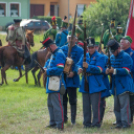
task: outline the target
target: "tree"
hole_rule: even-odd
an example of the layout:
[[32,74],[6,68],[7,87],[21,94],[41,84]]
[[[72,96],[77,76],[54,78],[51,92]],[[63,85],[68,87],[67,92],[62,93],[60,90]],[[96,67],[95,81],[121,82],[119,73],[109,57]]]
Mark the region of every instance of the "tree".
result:
[[83,19],[88,21],[87,22],[88,29],[87,31],[89,36],[100,35],[101,35],[102,30],[103,28],[101,24],[103,24],[104,28],[107,29],[109,27],[111,19],[115,18],[116,26],[118,22],[121,22],[121,26],[124,28],[124,32],[125,31],[127,20],[128,17],[130,4],[131,0],[97,0],[97,2],[95,3],[91,3],[91,5],[89,5],[83,13]]

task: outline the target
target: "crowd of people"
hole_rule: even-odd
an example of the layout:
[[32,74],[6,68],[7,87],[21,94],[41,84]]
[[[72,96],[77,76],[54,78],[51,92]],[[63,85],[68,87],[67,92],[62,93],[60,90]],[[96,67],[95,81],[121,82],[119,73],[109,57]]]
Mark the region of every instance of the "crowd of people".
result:
[[[106,47],[106,54],[102,51],[98,53],[98,44],[93,37],[89,37],[86,41],[87,47],[87,52],[85,58],[83,49],[84,43],[84,28],[82,20],[79,20],[75,35],[68,33],[68,36],[66,36],[67,42],[63,40],[64,30],[67,30],[67,26],[61,29],[61,32],[56,35],[58,38],[58,44],[56,37],[52,44],[45,42],[51,40],[50,38],[44,39],[44,45],[52,54],[52,55],[49,61],[45,66],[45,70],[48,77],[47,86],[49,86],[49,80],[51,76],[57,76],[60,80],[60,85],[64,84],[65,89],[66,89],[64,94],[60,94],[61,87],[56,91],[47,92],[48,94],[48,103],[51,101],[51,105],[48,104],[48,106],[50,117],[50,124],[46,127],[54,128],[63,129],[64,125],[63,124],[68,122],[67,109],[68,101],[69,101],[71,112],[71,122],[74,126],[76,122],[77,100],[77,90],[79,87],[79,92],[82,93],[83,107],[83,124],[84,128],[90,128],[95,127],[100,128],[105,114],[106,98],[112,95],[114,96],[114,113],[116,118],[115,127],[113,127],[118,129],[121,128],[125,129],[130,127],[133,120],[133,97],[134,90],[133,86],[134,60],[134,52],[131,48],[132,41],[131,37],[122,35],[122,28],[119,22],[116,28],[114,18],[111,22],[109,29],[104,32],[103,39],[104,47]],[[71,52],[71,58],[73,62],[71,69],[71,71],[67,74],[64,73],[64,69],[68,55],[70,43],[72,47]],[[62,53],[66,58],[64,58],[64,63],[60,61],[58,62],[59,58],[56,53],[60,50],[62,50]],[[49,97],[52,94],[56,96],[58,101],[57,105],[53,102],[56,98],[53,99]],[[59,74],[55,74],[59,69],[58,65],[62,65],[62,67]],[[88,82],[88,89],[85,89],[85,78]],[[86,78],[83,74],[83,71],[86,67]],[[53,46],[57,46],[56,50],[53,51]],[[80,82],[80,74],[82,74],[82,78]],[[51,71],[52,75],[48,72]],[[110,79],[107,77],[110,76]],[[84,60],[86,57],[86,61]],[[107,56],[110,55],[110,57]],[[55,64],[55,66],[52,65]],[[58,99],[63,98],[64,99]]]
[[[82,92],[83,112],[83,124],[84,128],[90,128],[95,127],[100,128],[105,114],[106,98],[112,95],[114,96],[114,112],[116,119],[116,126],[113,128],[129,128],[133,120],[133,109],[134,87],[133,83],[134,77],[133,78],[134,70],[134,52],[131,48],[132,41],[131,37],[122,35],[122,28],[119,22],[116,28],[114,19],[111,21],[110,28],[106,30],[103,36],[103,43],[106,48],[106,53],[102,51],[100,53],[98,50],[98,44],[93,37],[88,37],[86,41],[84,38],[84,28],[82,19],[78,20],[78,24],[76,27],[76,32],[73,36],[67,29],[69,25],[66,21],[66,17],[63,19],[60,31],[59,33],[56,28],[57,26],[56,17],[52,17],[52,21],[51,22],[52,28],[45,32],[42,43],[45,48],[51,53],[51,57],[47,61],[44,66],[44,70],[47,76],[46,89],[46,93],[48,93],[47,105],[50,117],[50,121],[47,127],[52,128],[56,128],[62,130],[64,129],[64,123],[68,123],[68,117],[67,113],[68,107],[68,101],[69,101],[71,112],[71,122],[74,126],[76,122],[77,104],[77,88],[81,94]],[[16,42],[11,43],[12,39],[9,35],[7,35],[7,40],[9,44],[15,46],[17,42],[17,49],[21,50],[21,54],[24,50],[21,44],[24,44],[21,37],[18,37]],[[71,69],[68,73],[64,73],[67,58],[71,58],[73,62]],[[8,29],[8,34],[10,34],[14,31],[15,27],[11,26]],[[86,52],[86,56],[84,56],[84,41],[87,46]],[[70,57],[67,56],[71,46],[71,50]],[[85,81],[87,81],[88,87],[85,86]],[[83,78],[80,80],[81,73]],[[83,73],[86,68],[86,74]],[[20,31],[17,32],[20,33]]]

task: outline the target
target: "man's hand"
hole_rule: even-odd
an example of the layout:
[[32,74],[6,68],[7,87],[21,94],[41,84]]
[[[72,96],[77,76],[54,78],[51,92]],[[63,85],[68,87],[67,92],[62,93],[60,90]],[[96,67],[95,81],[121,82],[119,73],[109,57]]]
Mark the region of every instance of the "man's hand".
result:
[[105,73],[108,74],[113,74],[114,70],[115,69],[111,67],[110,69],[108,68],[107,68]]
[[83,67],[88,68],[88,63],[87,62],[83,62]]
[[109,74],[109,70],[111,69],[107,68],[105,72],[105,74]]
[[81,68],[78,69],[78,74],[81,74],[83,71],[83,69]]
[[70,78],[72,78],[74,76],[74,72],[70,72],[68,76]]

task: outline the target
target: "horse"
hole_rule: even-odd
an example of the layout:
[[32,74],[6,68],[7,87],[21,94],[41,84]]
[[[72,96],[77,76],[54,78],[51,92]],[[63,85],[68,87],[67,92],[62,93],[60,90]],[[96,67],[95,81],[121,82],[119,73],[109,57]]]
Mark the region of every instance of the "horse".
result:
[[27,41],[28,42],[30,42],[30,44],[28,43],[27,46],[29,50],[31,49],[30,46],[32,46],[33,47],[34,45],[34,41],[33,37],[34,39],[33,34],[34,31],[32,30],[26,30],[26,36],[25,34]]
[[[44,66],[46,61],[50,58],[51,54],[51,53],[46,50],[48,49],[41,49],[37,51],[32,54],[31,58],[31,62],[27,67],[26,72],[27,72],[32,69],[32,74],[34,78],[35,84],[36,85],[37,85],[41,86],[40,82],[40,78],[43,72],[40,70],[37,76],[38,80],[38,82],[35,75],[35,74],[38,69],[40,69],[37,63],[35,63],[35,59],[42,67]],[[28,82],[28,78],[26,78],[27,80]],[[26,77],[28,77],[27,74]]]
[[[25,64],[24,63],[24,59],[23,58],[19,56],[19,54],[15,48],[11,46],[7,45],[8,46],[4,46],[0,47],[0,61],[2,66],[1,73],[2,80],[0,84],[1,85],[5,84],[4,83],[4,80],[6,84],[8,84],[7,82],[6,75],[5,71],[11,67],[12,66],[17,66],[19,71],[19,77],[13,81],[17,81],[21,78],[22,74],[21,69],[21,65]],[[29,50],[30,48],[30,43],[33,47],[34,42],[33,39],[33,31],[30,32],[29,30],[27,31],[26,32],[28,43],[25,44],[28,46]]]

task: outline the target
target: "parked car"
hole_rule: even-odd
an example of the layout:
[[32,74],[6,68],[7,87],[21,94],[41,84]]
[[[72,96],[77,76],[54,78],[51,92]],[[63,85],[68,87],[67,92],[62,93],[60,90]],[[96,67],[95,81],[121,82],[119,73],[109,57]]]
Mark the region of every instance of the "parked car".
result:
[[[23,19],[20,24],[20,26],[24,26],[25,25],[31,21],[33,20],[31,19]],[[7,28],[7,27],[13,24],[14,24],[13,20],[12,22],[8,22],[5,26],[6,30]]]
[[44,30],[42,31],[46,30],[45,31],[49,29],[50,27],[49,23],[47,21],[37,20],[33,20],[31,21],[25,25],[24,24],[24,29],[32,30],[37,31],[39,31]]
[[[21,28],[23,26],[26,31],[26,29],[30,30],[39,31],[44,30],[42,31],[47,30],[51,27],[49,23],[47,21],[32,19],[23,19],[20,24]],[[5,27],[7,28],[9,26],[13,24],[14,24],[14,22],[11,22],[7,23]]]

